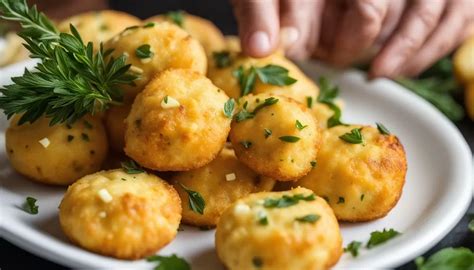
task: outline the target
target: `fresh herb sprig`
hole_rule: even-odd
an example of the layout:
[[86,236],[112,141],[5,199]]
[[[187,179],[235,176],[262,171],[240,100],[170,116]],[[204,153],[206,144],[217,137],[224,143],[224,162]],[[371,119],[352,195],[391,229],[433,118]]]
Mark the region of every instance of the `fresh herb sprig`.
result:
[[121,161],[121,166],[124,171],[129,174],[137,174],[144,173],[145,171],[144,169],[133,160],[129,159],[131,160],[129,160],[122,162]]
[[184,20],[184,13],[182,10],[178,10],[176,11],[168,11],[170,12],[166,13],[166,17],[175,24],[182,28],[183,28]]
[[352,241],[344,248],[344,252],[350,252],[353,257],[357,257],[359,253],[359,248],[361,247],[362,243],[363,242],[356,241]]
[[153,269],[156,270],[189,270],[192,268],[191,267],[187,261],[182,258],[177,256],[176,254],[171,254],[173,255],[167,256],[154,255],[147,258],[147,262],[151,262],[159,264]]
[[296,194],[292,196],[284,195],[279,198],[266,198],[264,201],[263,206],[266,208],[284,208],[289,207],[293,205],[298,204],[299,201],[312,201],[316,199],[315,195],[314,194],[310,194],[306,196],[302,194]]
[[24,39],[26,48],[31,52],[31,58],[39,58],[42,62],[37,65],[34,71],[25,71],[22,76],[12,78],[13,84],[0,88],[0,107],[9,118],[16,114],[23,114],[19,121],[19,125],[28,122],[32,123],[42,116],[51,118],[50,125],[66,122],[72,123],[87,114],[104,110],[111,104],[119,103],[122,98],[122,93],[119,87],[124,84],[132,84],[137,77],[128,72],[130,65],[126,65],[126,57],[123,55],[115,59],[111,56],[112,50],[104,50],[102,45],[95,54],[91,41],[86,46],[74,26],[70,26],[71,34],[65,33],[59,33],[51,21],[34,6],[29,7],[25,0],[0,0],[0,17],[6,20],[19,22],[22,28],[18,35]]
[[289,71],[285,68],[281,66],[269,64],[263,67],[259,67],[251,66],[247,71],[241,66],[233,71],[233,76],[236,77],[239,83],[241,91],[241,96],[245,96],[254,90],[257,77],[263,83],[272,85],[283,86],[294,84],[297,80],[289,76]]
[[328,128],[334,127],[340,125],[345,125],[341,120],[342,112],[340,108],[335,104],[335,100],[338,96],[339,92],[339,88],[331,84],[329,80],[325,77],[320,77],[319,82],[320,92],[317,101],[320,103],[326,104],[333,112],[333,115],[327,120],[327,124]]
[[256,113],[260,110],[266,107],[276,104],[279,100],[279,99],[272,97],[270,97],[265,99],[263,103],[257,105],[251,113],[247,109],[247,105],[248,103],[246,102],[243,107],[235,116],[236,123],[237,122],[241,122],[247,119],[251,119],[254,118]]
[[371,233],[370,238],[366,245],[369,249],[386,242],[387,241],[401,234],[397,231],[391,228],[392,229],[386,230],[384,227],[383,231],[375,231]]
[[437,252],[432,255],[427,259],[420,257],[416,258],[415,263],[418,270],[444,269],[474,269],[474,252],[467,248],[460,247],[458,248],[445,248]]
[[204,199],[199,192],[192,190],[180,183],[179,184],[188,195],[189,199],[189,206],[192,211],[202,215],[204,214],[205,205],[205,201]]
[[24,211],[33,215],[39,214],[38,213],[39,206],[36,203],[37,201],[38,200],[32,197],[27,197],[23,206]]

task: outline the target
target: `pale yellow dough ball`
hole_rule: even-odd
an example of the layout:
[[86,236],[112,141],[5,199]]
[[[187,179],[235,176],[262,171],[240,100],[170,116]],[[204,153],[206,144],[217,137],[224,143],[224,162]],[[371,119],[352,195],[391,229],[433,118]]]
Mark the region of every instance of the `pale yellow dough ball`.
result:
[[248,57],[242,55],[232,56],[231,63],[229,66],[221,68],[211,64],[209,65],[208,76],[213,82],[217,86],[225,91],[231,98],[238,98],[242,95],[240,85],[234,71],[241,67],[247,73],[252,66],[260,68],[270,65],[276,65],[284,68],[288,70],[288,75],[298,81],[290,85],[281,86],[263,83],[257,78],[253,92],[254,94],[265,93],[275,95],[281,95],[292,98],[306,105],[306,98],[318,96],[319,90],[318,86],[312,81],[294,64],[289,60],[285,58],[279,52],[264,58],[257,59]]
[[224,212],[218,223],[215,238],[217,254],[220,259],[229,270],[252,269],[272,270],[293,269],[299,269],[312,270],[327,269],[337,262],[342,252],[342,241],[339,226],[332,210],[324,199],[314,195],[312,191],[304,188],[296,188],[290,191],[280,192],[264,192],[252,194],[237,201]]
[[[230,137],[231,142],[240,161],[260,174],[282,181],[295,180],[305,175],[311,170],[316,158],[320,143],[320,131],[314,118],[305,106],[291,99],[280,96],[271,96],[267,94],[245,96],[239,101],[240,105],[232,122]],[[244,110],[254,115],[253,117],[239,120],[239,116]],[[262,106],[271,100],[276,101],[273,105]]]
[[74,25],[80,34],[84,43],[91,42],[94,44],[94,49],[98,50],[101,42],[104,42],[128,27],[141,24],[141,19],[126,13],[114,10],[103,10],[101,11],[94,11],[82,13],[68,18],[60,22],[58,26],[59,31],[64,32],[70,32],[70,24]]
[[125,30],[108,41],[105,45],[105,49],[114,48],[113,56],[117,57],[124,54],[128,57],[127,62],[132,65],[129,71],[139,76],[134,86],[124,86],[125,100],[131,103],[136,95],[149,83],[152,78],[162,71],[172,68],[190,69],[201,74],[206,74],[207,66],[207,59],[204,50],[197,40],[193,38],[185,31],[176,25],[167,22],[151,23]]
[[97,117],[87,116],[71,125],[67,124],[49,125],[50,119],[43,117],[40,118],[32,124],[26,123],[18,126],[19,116],[15,116],[10,122],[10,126],[6,132],[6,148],[8,156],[12,166],[16,171],[32,180],[46,184],[63,185],[67,185],[88,174],[93,173],[99,170],[107,154],[108,148],[108,144],[106,134],[101,120]]
[[[228,148],[224,148],[218,156],[210,163],[203,167],[185,172],[178,172],[172,179],[173,185],[178,192],[181,198],[183,211],[183,222],[193,225],[202,226],[215,226],[222,213],[235,201],[251,193],[262,191],[269,191],[273,188],[275,181],[269,178],[260,176],[238,161],[232,149]],[[188,195],[181,185],[191,190],[198,192],[203,198],[205,202],[205,207],[202,215],[193,211],[190,207]]]
[[122,152],[125,145],[125,120],[129,113],[131,109],[131,105],[125,104],[121,106],[113,106],[106,112],[104,121],[107,132],[108,137],[110,146],[115,152]]
[[86,249],[103,255],[115,257],[121,259],[139,259],[155,253],[175,238],[181,217],[181,203],[178,195],[171,185],[158,177],[148,173],[129,174],[121,170],[103,171],[84,177],[69,187],[59,207],[59,218],[62,230],[72,242]]
[[[402,193],[402,189],[404,185],[407,167],[406,157],[403,147],[397,137],[393,135],[383,135],[374,127],[350,125],[352,126],[337,126],[323,131],[322,145],[318,155],[316,167],[307,175],[296,182],[294,186],[301,186],[311,189],[319,196],[326,198],[333,209],[338,219],[342,221],[367,221],[385,216],[396,204]],[[364,144],[350,144],[339,137],[356,128],[362,128],[361,132]]]
[[180,171],[193,169],[203,166],[213,160],[224,146],[230,129],[230,120],[224,113],[224,105],[228,99],[225,93],[213,85],[211,81],[202,75],[190,70],[177,69],[164,71],[151,82],[142,93],[138,95],[126,120],[125,147],[125,153],[144,167],[160,171]]

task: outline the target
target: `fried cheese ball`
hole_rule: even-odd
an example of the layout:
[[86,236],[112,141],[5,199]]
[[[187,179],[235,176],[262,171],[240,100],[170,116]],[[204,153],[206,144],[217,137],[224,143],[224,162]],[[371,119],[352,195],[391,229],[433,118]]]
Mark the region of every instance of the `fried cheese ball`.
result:
[[114,151],[118,152],[122,152],[125,145],[125,120],[129,113],[131,109],[131,105],[126,104],[121,106],[113,106],[106,112],[104,121],[107,132],[108,137],[110,146]]
[[[229,148],[224,148],[216,158],[210,163],[203,167],[185,172],[178,172],[172,179],[173,185],[178,192],[181,198],[183,213],[183,222],[193,225],[200,226],[215,226],[222,213],[235,201],[251,193],[263,191],[271,191],[276,181],[266,177],[261,177],[237,160],[233,150]],[[190,207],[188,195],[184,189],[183,186],[190,190],[196,191],[201,195],[205,202],[205,207],[202,215],[193,211]]]
[[213,160],[224,146],[230,129],[230,120],[224,113],[224,105],[229,99],[224,92],[213,85],[211,81],[204,76],[191,70],[177,69],[172,69],[163,72],[149,83],[143,92],[138,95],[126,120],[125,147],[125,153],[144,167],[160,171],[180,171],[194,169],[205,165]]
[[225,39],[222,33],[216,25],[210,21],[206,19],[183,12],[178,11],[166,14],[158,15],[150,18],[145,21],[153,21],[158,22],[167,21],[171,23],[174,23],[181,27],[193,37],[199,41],[208,55],[215,51],[223,50],[226,44]]
[[58,124],[53,126],[49,126],[50,118],[41,117],[32,124],[26,123],[18,126],[19,116],[15,116],[10,122],[10,126],[6,132],[6,146],[8,157],[12,166],[16,171],[32,180],[42,183],[57,185],[68,185],[80,178],[86,175],[100,170],[102,164],[107,154],[108,148],[108,144],[105,130],[101,121],[98,117],[86,116],[82,119],[77,121],[73,124]]
[[[354,222],[367,221],[383,217],[395,206],[401,195],[405,180],[407,166],[406,157],[403,147],[395,135],[385,135],[375,128],[367,126],[353,126],[337,126],[323,131],[322,145],[317,157],[317,165],[309,174],[296,182],[294,186],[302,186],[313,190],[317,195],[327,199],[333,209],[338,220]],[[340,136],[360,127],[363,143],[357,144],[352,144],[342,140]]]
[[122,259],[138,259],[153,254],[173,240],[177,233],[181,217],[181,205],[179,196],[172,186],[165,181],[154,175],[145,173],[129,174],[120,169],[119,170],[103,171],[91,175],[85,176],[69,187],[59,207],[59,218],[61,227],[66,236],[74,243],[88,250],[104,255]]
[[129,70],[140,77],[134,81],[135,85],[131,86],[124,86],[125,97],[125,101],[131,103],[133,99],[145,86],[152,78],[162,71],[171,68],[176,68],[189,69],[202,74],[206,74],[207,68],[207,59],[204,50],[197,40],[193,38],[185,31],[176,25],[166,22],[160,23],[150,23],[125,30],[108,41],[104,46],[106,49],[113,48],[113,56],[116,57],[125,54],[128,58],[127,62],[133,66]]
[[[239,160],[259,174],[281,181],[288,181],[295,180],[305,175],[312,169],[320,144],[320,132],[317,126],[317,122],[305,106],[289,98],[278,96],[273,97],[267,94],[249,95],[240,100],[241,105],[238,109],[231,126],[230,139]],[[254,116],[239,120],[240,114],[249,113]]]
[[289,60],[285,58],[279,53],[274,53],[274,54],[264,58],[257,59],[248,57],[241,55],[232,58],[229,65],[225,67],[219,67],[215,65],[209,65],[208,76],[213,82],[217,86],[222,89],[231,97],[236,99],[241,96],[241,90],[239,81],[235,75],[236,71],[239,67],[243,68],[244,72],[248,72],[252,66],[256,68],[261,68],[270,65],[276,65],[284,68],[288,70],[288,75],[297,80],[295,83],[284,86],[273,85],[264,83],[257,78],[253,91],[254,94],[265,93],[290,97],[304,104],[306,104],[307,97],[313,97],[318,95],[319,89],[317,85],[312,81],[294,64]]
[[342,239],[337,221],[332,210],[323,198],[318,197],[310,190],[303,188],[296,188],[289,191],[279,192],[264,192],[252,194],[236,202],[225,211],[219,220],[217,227],[215,239],[217,254],[220,259],[229,270],[252,269],[272,270],[291,269],[299,269],[312,270],[327,269],[337,262],[342,252]]
[[90,41],[94,44],[94,49],[98,50],[101,42],[104,42],[116,35],[126,28],[132,26],[141,24],[141,20],[138,18],[127,13],[114,10],[104,10],[100,11],[94,11],[82,13],[68,18],[62,21],[58,26],[59,31],[64,32],[70,32],[70,24],[74,25],[80,34],[83,41],[86,43]]

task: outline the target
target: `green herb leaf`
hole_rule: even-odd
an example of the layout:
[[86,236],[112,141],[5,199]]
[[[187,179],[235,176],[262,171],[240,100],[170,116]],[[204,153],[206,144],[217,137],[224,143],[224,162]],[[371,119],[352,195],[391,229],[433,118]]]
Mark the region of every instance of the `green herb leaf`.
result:
[[246,72],[242,66],[238,67],[240,68],[235,69],[232,73],[234,77],[236,77],[239,83],[241,91],[241,96],[243,96],[249,94],[254,88],[256,80],[256,72],[254,67],[252,67]]
[[295,136],[291,136],[287,135],[289,136],[283,136],[279,137],[280,140],[285,142],[294,143],[300,140],[300,138]]
[[146,171],[138,165],[135,161],[130,159],[124,162],[121,162],[121,166],[124,171],[129,174],[138,174],[143,173]]
[[148,44],[144,44],[140,46],[135,50],[135,52],[136,56],[141,59],[151,58],[155,55],[154,54],[151,50],[151,46]]
[[339,89],[337,86],[333,86],[330,82],[326,77],[320,77],[319,80],[320,92],[317,100],[321,103],[327,104],[334,103],[335,99],[337,98],[339,93]]
[[312,194],[305,196],[302,194],[296,194],[292,196],[284,195],[280,198],[272,199],[274,198],[265,198],[263,206],[266,208],[282,208],[289,207],[296,204],[301,200],[306,201],[311,201],[315,200],[315,196],[316,195]]
[[297,119],[295,125],[298,130],[302,130],[308,126],[309,125],[304,125],[298,120]]
[[233,114],[235,106],[235,100],[232,98],[231,97],[224,105],[224,113],[226,117],[231,118],[233,117]]
[[235,119],[237,122],[241,122],[245,120],[254,118],[257,112],[265,107],[273,105],[277,103],[278,101],[279,100],[273,97],[269,97],[271,98],[266,98],[263,103],[257,105],[252,112],[247,111],[246,106],[248,103],[246,102],[243,107],[243,109],[236,114]]
[[268,218],[265,212],[263,211],[259,211],[261,212],[258,212],[257,216],[258,222],[260,225],[268,225]]
[[240,143],[245,149],[249,149],[251,147],[252,143],[253,142],[247,141],[241,141]]
[[310,214],[300,217],[296,218],[295,220],[302,223],[314,223],[321,218],[320,217],[320,216],[316,214]]
[[426,260],[422,257],[418,257],[415,261],[418,270],[463,270],[474,269],[474,253],[470,249],[462,247],[457,248],[445,248],[437,252],[430,257]]
[[362,243],[362,242],[357,241],[353,241],[349,243],[347,247],[344,248],[344,252],[350,252],[353,257],[357,257],[359,253],[359,248],[361,247]]
[[385,227],[382,232],[380,231],[376,231],[372,232],[369,240],[367,244],[367,248],[373,248],[373,247],[381,244],[401,234],[393,229],[386,230]]
[[267,138],[272,135],[272,131],[269,129],[265,128],[264,131],[265,138]]
[[389,130],[381,123],[376,122],[378,123],[376,123],[378,129],[381,134],[385,135],[389,135],[391,134]]
[[185,186],[183,184],[179,183],[182,188],[187,192],[189,199],[189,206],[191,210],[202,215],[203,215],[205,207],[205,202],[202,196],[198,192],[191,190]]
[[255,115],[257,112],[265,107],[267,107],[275,104],[280,100],[274,97],[268,97],[270,98],[266,98],[263,103],[259,104],[255,107],[253,112],[251,112]]
[[307,96],[306,99],[307,106],[308,108],[312,108],[313,106],[313,97],[309,96]]
[[237,123],[241,122],[245,120],[254,118],[256,116],[252,113],[247,111],[246,109],[242,109],[242,110],[238,112],[235,116],[235,119]]
[[154,255],[147,258],[148,263],[149,262],[155,262],[159,264],[153,269],[156,270],[191,270],[191,268],[190,264],[183,259],[184,258],[179,257],[175,254],[170,255],[172,256],[166,256]]
[[360,199],[360,201],[363,201],[365,196],[365,194],[361,194]]
[[146,23],[144,26],[143,24],[143,28],[150,28],[155,26],[157,24],[154,22],[150,22]]
[[218,68],[224,68],[229,66],[232,64],[232,60],[231,55],[229,51],[221,51],[219,52],[213,52],[213,57],[215,64]]
[[280,86],[284,86],[294,84],[297,80],[289,76],[289,72],[287,69],[277,65],[275,65],[270,64],[263,67],[258,68],[254,68],[260,80],[261,81],[266,84],[276,85]]
[[354,144],[362,144],[363,142],[363,137],[361,133],[362,128],[354,128],[356,129],[352,129],[350,133],[346,133],[340,136],[339,138],[349,143]]
[[34,215],[38,214],[38,210],[39,206],[36,205],[37,199],[36,199],[32,197],[27,197],[25,202],[23,206],[24,211],[33,215]]
[[328,107],[335,113],[327,120],[327,124],[328,128],[334,127],[340,125],[347,125],[342,122],[341,121],[342,112],[340,108],[336,105],[332,103],[326,105],[330,106]]
[[171,11],[166,14],[167,18],[173,22],[175,24],[181,27],[183,27],[184,19],[184,12],[180,10],[176,11]]

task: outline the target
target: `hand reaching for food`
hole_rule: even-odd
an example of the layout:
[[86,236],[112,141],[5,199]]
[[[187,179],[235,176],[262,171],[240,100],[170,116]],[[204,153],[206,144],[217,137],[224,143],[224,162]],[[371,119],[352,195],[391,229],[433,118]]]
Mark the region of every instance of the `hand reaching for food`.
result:
[[449,1],[445,0],[416,0],[412,1],[364,0],[338,1],[310,0],[268,0],[262,1],[234,0],[233,4],[238,22],[243,52],[254,57],[264,57],[276,50],[280,44],[285,47],[287,55],[296,59],[315,57],[337,66],[348,66],[378,50],[371,63],[370,76],[375,77],[382,76],[392,78],[401,75],[416,75],[453,50],[474,30],[474,1],[470,0]]

